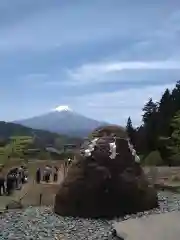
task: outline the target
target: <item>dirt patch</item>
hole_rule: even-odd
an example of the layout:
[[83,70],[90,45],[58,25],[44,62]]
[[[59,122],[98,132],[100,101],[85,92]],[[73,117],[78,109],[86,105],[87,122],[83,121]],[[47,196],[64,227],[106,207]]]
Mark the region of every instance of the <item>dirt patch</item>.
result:
[[32,185],[29,190],[25,197],[22,200],[23,207],[24,206],[30,206],[47,205],[53,205],[54,201],[54,198],[56,194],[58,189],[58,185],[48,184],[32,184]]
[[[41,199],[41,204],[44,205],[53,205],[55,196],[59,185],[63,179],[64,177],[63,173],[64,173],[63,161],[51,161],[36,160],[28,162],[27,167],[29,172],[29,176],[28,183],[24,184],[22,189],[20,190],[15,190],[11,196],[1,196],[0,199],[0,209],[4,209],[7,203],[8,203],[13,200],[14,200],[18,201],[21,197],[22,199],[22,204],[25,206],[38,206],[40,203],[40,195],[42,196]],[[47,183],[36,184],[35,181],[35,173],[37,168],[42,168],[42,169],[48,164],[53,167],[53,166],[57,166],[59,169],[58,178],[58,182],[54,184],[51,177],[51,182],[47,184]],[[6,175],[9,170],[10,169],[14,167],[18,167],[22,165],[22,161],[10,161],[8,165],[7,164],[3,170],[3,173],[6,177]]]
[[58,173],[58,182],[53,182],[51,178],[51,181],[48,183],[42,182],[39,184],[37,184],[34,180],[32,176],[30,180],[29,185],[27,193],[23,198],[22,200],[22,204],[25,206],[33,206],[44,205],[48,206],[49,205],[53,205],[55,196],[58,190],[59,185],[60,185],[64,178],[63,172],[61,168]]
[[[163,166],[161,167],[145,167],[143,168],[145,173],[148,177],[149,178],[155,177],[157,179],[155,179],[156,181],[167,180],[165,181],[169,180],[171,181],[172,180],[172,176],[180,176],[180,167],[171,167]],[[152,176],[153,175],[155,176]]]

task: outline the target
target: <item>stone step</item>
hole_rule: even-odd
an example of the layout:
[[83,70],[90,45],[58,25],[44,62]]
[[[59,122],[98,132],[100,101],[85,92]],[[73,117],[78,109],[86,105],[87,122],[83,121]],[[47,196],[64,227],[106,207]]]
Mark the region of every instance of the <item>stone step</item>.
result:
[[114,223],[114,227],[118,236],[122,239],[127,240],[179,240],[180,238],[180,226],[179,222],[180,216],[180,212],[176,211],[172,212],[159,214],[155,214],[137,219],[131,219],[124,221]]

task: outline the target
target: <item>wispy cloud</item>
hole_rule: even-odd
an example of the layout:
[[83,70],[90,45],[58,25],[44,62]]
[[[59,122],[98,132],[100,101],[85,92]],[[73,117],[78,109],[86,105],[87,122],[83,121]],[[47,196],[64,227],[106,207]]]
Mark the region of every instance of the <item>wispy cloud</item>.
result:
[[148,100],[148,98],[152,97],[154,101],[159,101],[162,94],[166,88],[172,89],[174,86],[174,84],[166,84],[162,87],[161,85],[157,86],[153,86],[143,87],[139,89],[132,88],[124,90],[120,90],[111,92],[101,92],[92,94],[88,94],[84,95],[74,98],[69,98],[69,105],[73,108],[80,112],[85,114],[90,117],[96,118],[100,120],[105,120],[114,123],[118,124],[125,125],[128,117],[131,116],[134,124],[137,125],[140,123],[142,114],[142,109],[144,105]]
[[105,63],[87,64],[70,71],[67,72],[68,77],[72,84],[83,84],[92,83],[92,80],[100,81],[104,82],[105,81],[112,81],[112,79],[110,75],[108,79],[104,77],[106,76],[105,75],[124,71],[125,70],[130,70],[128,71],[135,70],[139,71],[144,70],[180,70],[180,61],[159,61],[143,62],[139,62],[133,61],[135,62],[115,62]]

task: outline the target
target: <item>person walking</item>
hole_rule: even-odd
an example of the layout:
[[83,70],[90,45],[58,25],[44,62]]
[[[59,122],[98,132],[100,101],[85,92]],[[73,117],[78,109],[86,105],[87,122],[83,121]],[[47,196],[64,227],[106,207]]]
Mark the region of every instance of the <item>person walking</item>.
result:
[[19,170],[21,177],[21,184],[24,184],[25,182],[25,173],[24,166],[21,166],[19,169]]
[[18,189],[19,187],[19,177],[18,168],[14,168],[10,170],[10,177],[12,174],[13,184],[13,188]]
[[28,180],[28,171],[27,167],[24,167],[24,181],[27,182]]
[[50,179],[51,172],[51,168],[48,164],[45,168],[45,181],[48,183]]
[[55,165],[54,169],[54,173],[53,180],[55,182],[57,182],[58,178],[58,169]]
[[5,179],[1,170],[0,175],[0,196],[4,194],[5,194],[6,191],[5,186]]
[[16,176],[16,189],[19,190],[21,189],[21,174],[19,170],[19,168],[17,168],[17,170],[15,174]]
[[6,184],[6,189],[7,195],[10,195],[11,194],[13,189],[14,189],[14,184],[15,178],[13,174],[12,173],[8,173],[7,175]]
[[41,169],[39,167],[36,172],[36,183],[39,184],[41,180]]
[[3,172],[4,166],[5,165],[0,165],[0,195],[6,194],[4,193],[6,192],[5,185],[5,180]]
[[17,179],[18,185],[18,189],[19,191],[22,187],[23,179],[23,168],[21,167],[20,166],[17,170]]

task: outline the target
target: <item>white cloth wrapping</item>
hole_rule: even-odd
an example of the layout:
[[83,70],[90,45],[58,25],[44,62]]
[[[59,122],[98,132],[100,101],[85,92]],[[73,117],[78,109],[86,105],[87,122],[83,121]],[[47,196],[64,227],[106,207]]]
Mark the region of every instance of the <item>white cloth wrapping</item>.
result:
[[140,158],[136,153],[135,157],[135,161],[138,163],[140,163]]
[[131,151],[133,156],[137,155],[136,154],[135,148],[134,150],[132,147],[132,151]]
[[131,142],[128,141],[128,146],[132,153],[133,149],[133,145],[129,143]]
[[132,154],[135,158],[135,162],[140,163],[140,157],[136,154],[136,150],[134,149],[132,143],[131,145],[129,141],[128,140],[128,145],[130,150]]
[[95,138],[90,142],[94,145],[96,145],[96,143],[98,139],[99,138]]
[[115,159],[117,154],[116,151],[116,144],[114,141],[113,143],[109,143],[111,155],[110,156],[111,159]]
[[[94,138],[90,143],[87,148],[87,149],[84,150],[84,156],[87,157],[91,156],[97,141],[100,138]],[[110,158],[113,159],[115,159],[117,154],[116,149],[116,142],[111,142],[113,143],[109,143],[110,151],[111,155],[110,153]],[[136,151],[133,146],[129,141],[128,139],[128,146],[132,154],[135,158],[135,162],[139,163],[140,162],[140,158],[136,153]]]
[[99,138],[96,138],[92,140],[90,144],[89,144],[87,149],[85,149],[85,154],[84,152],[85,157],[87,157],[91,156],[91,152],[94,151],[94,146],[95,146],[98,139]]
[[88,147],[88,149],[92,152],[94,149],[94,144],[90,144]]
[[89,149],[85,149],[84,155],[86,156],[84,157],[87,157],[91,156],[91,151]]

